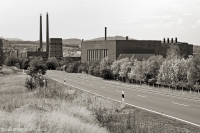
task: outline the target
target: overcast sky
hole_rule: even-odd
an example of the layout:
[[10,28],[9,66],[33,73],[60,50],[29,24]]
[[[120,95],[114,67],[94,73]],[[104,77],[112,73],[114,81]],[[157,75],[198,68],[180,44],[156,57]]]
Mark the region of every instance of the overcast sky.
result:
[[77,38],[86,40],[104,36],[104,27],[107,27],[107,36],[129,36],[129,38],[148,40],[161,40],[165,37],[173,38],[177,37],[178,41],[187,42],[191,44],[200,45],[200,0],[0,0],[0,36],[7,38],[17,38],[25,40],[39,40],[39,15],[42,14],[43,19],[43,41],[45,41],[46,33],[46,12],[49,13],[50,38],[59,37],[64,39],[71,38]]

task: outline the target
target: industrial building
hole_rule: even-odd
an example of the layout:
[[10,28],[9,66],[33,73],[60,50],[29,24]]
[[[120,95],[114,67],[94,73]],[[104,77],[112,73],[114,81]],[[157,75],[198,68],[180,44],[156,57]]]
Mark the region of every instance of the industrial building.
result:
[[81,46],[81,62],[92,62],[100,60],[105,57],[107,57],[113,61],[117,59],[118,58],[120,54],[124,54],[128,56],[128,57],[132,57],[132,55],[139,60],[148,59],[150,56],[155,55],[161,55],[166,58],[167,51],[172,44],[177,45],[181,51],[181,55],[183,55],[187,59],[189,55],[193,55],[193,45],[186,43],[179,42],[178,43],[177,38],[169,40],[169,37],[167,40],[163,39],[163,41],[157,40],[128,40],[128,37],[126,37],[126,40],[107,40],[106,26],[105,29],[105,40],[97,41],[82,41]]
[[[39,37],[40,47],[34,51],[18,51],[10,52],[10,56],[14,56],[24,58],[41,57],[44,59],[47,59],[51,57],[55,57],[59,60],[63,57],[62,42],[62,38],[50,38],[50,42],[49,41],[49,21],[48,12],[46,15],[46,48],[45,52],[42,48],[42,15],[40,15],[40,20]],[[50,43],[50,45],[48,44]]]

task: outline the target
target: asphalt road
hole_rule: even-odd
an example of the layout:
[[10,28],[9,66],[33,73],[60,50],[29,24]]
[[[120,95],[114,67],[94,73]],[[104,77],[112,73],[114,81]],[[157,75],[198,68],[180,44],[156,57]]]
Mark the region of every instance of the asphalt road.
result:
[[74,74],[72,74],[60,71],[47,71],[47,76],[49,77],[57,80],[63,82],[65,78],[67,84],[75,86],[88,91],[108,97],[117,100],[121,100],[121,93],[118,91],[124,91],[125,95],[125,102],[134,105],[147,109],[158,112],[190,122],[195,124],[200,125],[200,100],[196,99],[190,99],[179,96],[174,95],[170,95],[163,93],[155,93],[155,91],[152,91],[146,90],[137,86],[131,85],[134,87],[130,88],[121,86],[117,84],[113,85],[112,85],[105,81],[99,83],[97,79],[96,82],[84,78],[84,76],[77,76]]

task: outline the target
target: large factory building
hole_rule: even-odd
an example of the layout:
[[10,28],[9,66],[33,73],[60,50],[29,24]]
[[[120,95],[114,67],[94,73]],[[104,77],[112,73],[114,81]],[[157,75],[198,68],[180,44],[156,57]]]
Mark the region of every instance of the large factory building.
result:
[[99,60],[100,60],[105,57],[107,57],[113,61],[117,59],[118,58],[120,54],[124,54],[129,57],[132,57],[132,55],[139,60],[148,59],[150,56],[155,55],[161,55],[166,58],[167,50],[172,44],[177,45],[181,51],[181,55],[184,55],[185,58],[188,58],[189,55],[193,55],[193,45],[191,45],[187,43],[182,43],[177,41],[177,38],[169,40],[169,37],[167,40],[163,39],[163,41],[151,40],[128,40],[128,38],[125,39],[127,40],[107,40],[106,37],[106,27],[105,30],[105,40],[97,41],[83,41],[81,45],[81,62],[93,62]]

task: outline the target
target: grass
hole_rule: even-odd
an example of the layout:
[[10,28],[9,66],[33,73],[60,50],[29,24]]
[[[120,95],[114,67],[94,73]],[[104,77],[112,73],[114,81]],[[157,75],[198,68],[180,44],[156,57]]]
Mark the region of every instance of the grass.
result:
[[45,88],[38,88],[31,92],[27,91],[24,86],[24,82],[27,75],[13,74],[11,75],[5,75],[0,78],[0,128],[9,129],[19,128],[30,130],[34,132],[44,130],[47,132],[59,132],[92,133],[97,132],[101,133],[106,132],[121,133],[125,132],[138,133],[174,133],[178,132],[181,133],[199,133],[200,129],[194,126],[189,125],[175,120],[164,117],[160,115],[148,112],[134,107],[126,106],[122,110],[120,107],[120,103],[101,97],[90,94],[69,86],[65,86],[62,84],[50,79],[48,81],[48,87],[44,89]]
[[[54,82],[56,81],[50,80],[50,85],[51,87],[53,83],[56,87],[56,93],[54,92],[55,95],[50,97],[57,99],[58,97],[67,101],[69,101],[74,105],[87,108],[88,110],[92,111],[99,123],[100,123],[101,127],[106,127],[110,132],[117,133],[128,132],[132,132],[139,133],[137,132],[146,133],[150,132],[161,133],[169,133],[173,132],[186,133],[190,132],[194,133],[198,133],[200,132],[200,128],[172,119],[156,114],[139,109],[134,107],[126,106],[122,110],[120,107],[120,103],[114,101],[108,100],[110,99],[100,97],[84,92],[81,91],[75,88],[71,88],[70,86],[63,86],[63,84],[58,83]],[[68,95],[66,90],[70,90],[71,89],[75,90],[73,94]],[[51,90],[47,90],[46,96],[50,95],[48,94],[54,91]]]
[[[24,85],[23,87],[26,76],[28,75],[13,74],[9,75],[4,75],[0,77],[0,96],[1,94],[0,101],[0,129],[15,131],[19,131],[23,129],[27,131],[40,131],[44,130],[47,132],[62,132],[95,133],[93,132],[102,133],[107,132],[106,128],[100,127],[96,118],[90,110],[83,106],[78,106],[69,102],[74,98],[76,93],[71,96],[66,96],[62,95],[62,97],[54,91],[49,92],[51,93],[46,93],[46,97],[44,100],[43,95],[44,97],[43,89],[39,88],[32,92],[27,91]],[[53,87],[59,87],[54,84],[49,90],[56,89]]]

